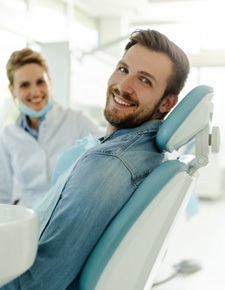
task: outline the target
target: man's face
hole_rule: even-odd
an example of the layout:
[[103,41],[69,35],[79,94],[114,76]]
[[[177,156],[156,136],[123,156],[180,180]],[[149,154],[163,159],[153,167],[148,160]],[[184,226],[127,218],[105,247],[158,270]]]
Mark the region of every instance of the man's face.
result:
[[105,118],[116,130],[124,128],[128,128],[135,127],[151,119],[156,119],[159,112],[162,113],[168,112],[175,104],[177,100],[177,96],[170,96],[175,99],[171,102],[169,97],[162,101],[161,99],[167,86],[168,81],[172,73],[172,62],[169,57],[162,53],[152,51],[139,44],[136,44],[127,51],[119,62],[115,70],[109,79],[108,83],[106,107],[105,108]]

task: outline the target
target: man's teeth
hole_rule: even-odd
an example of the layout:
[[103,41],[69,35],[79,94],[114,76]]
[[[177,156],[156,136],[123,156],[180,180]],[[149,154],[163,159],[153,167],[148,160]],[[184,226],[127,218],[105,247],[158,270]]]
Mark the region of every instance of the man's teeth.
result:
[[126,106],[130,106],[131,105],[121,100],[115,96],[114,98],[116,102],[122,105]]

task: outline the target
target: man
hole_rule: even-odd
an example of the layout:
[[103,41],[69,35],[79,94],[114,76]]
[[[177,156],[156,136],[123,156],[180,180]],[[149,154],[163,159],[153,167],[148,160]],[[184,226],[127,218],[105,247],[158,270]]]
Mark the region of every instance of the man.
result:
[[[38,290],[46,289],[50,290],[79,289],[79,274],[88,256],[109,223],[123,206],[135,190],[150,172],[164,160],[164,154],[158,150],[155,144],[155,135],[166,114],[174,107],[178,100],[178,96],[184,85],[189,72],[189,63],[186,54],[165,36],[156,31],[148,30],[140,30],[133,33],[125,49],[125,53],[108,81],[107,98],[104,114],[108,124],[106,136],[78,157],[77,161],[71,163],[66,175],[60,175],[49,196],[55,200],[44,204],[43,216],[40,213],[41,229],[37,257],[32,267],[24,274],[3,288],[8,289]],[[69,155],[75,159],[74,151]]]

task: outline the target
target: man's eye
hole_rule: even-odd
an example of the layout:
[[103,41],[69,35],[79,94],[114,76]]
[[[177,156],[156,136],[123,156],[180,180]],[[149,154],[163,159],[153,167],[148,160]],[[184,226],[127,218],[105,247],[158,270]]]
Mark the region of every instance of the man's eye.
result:
[[124,73],[128,73],[128,69],[124,67],[120,67],[119,70],[120,71]]
[[144,77],[141,78],[141,79],[143,83],[147,84],[151,86],[152,84],[152,83],[148,78]]

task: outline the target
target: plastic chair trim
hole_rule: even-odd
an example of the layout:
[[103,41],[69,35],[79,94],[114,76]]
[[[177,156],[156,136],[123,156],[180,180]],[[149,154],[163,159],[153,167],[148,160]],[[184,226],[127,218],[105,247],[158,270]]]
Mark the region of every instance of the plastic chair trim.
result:
[[187,165],[177,160],[170,160],[163,163],[154,170],[141,184],[125,205],[110,224],[99,241],[88,259],[81,276],[80,283],[80,290],[87,290],[94,289],[109,259],[110,259],[120,242],[143,211],[159,192],[171,179],[175,175],[183,171],[187,172],[188,170]]

